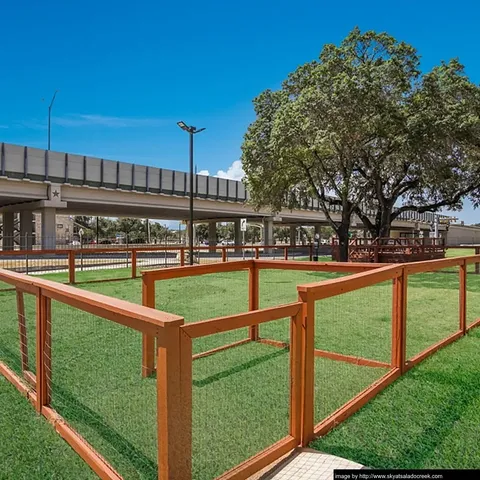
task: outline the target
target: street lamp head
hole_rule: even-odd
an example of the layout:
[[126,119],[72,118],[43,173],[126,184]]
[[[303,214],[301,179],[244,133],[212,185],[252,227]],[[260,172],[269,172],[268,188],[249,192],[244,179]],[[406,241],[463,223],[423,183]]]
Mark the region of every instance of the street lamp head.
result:
[[191,134],[194,134],[199,133],[205,130],[205,128],[202,128],[198,129],[194,126],[188,126],[182,121],[178,122],[177,121],[177,125],[183,130]]
[[177,124],[181,129],[186,131],[189,132],[190,130],[190,129],[183,121],[179,121],[178,123],[177,121]]

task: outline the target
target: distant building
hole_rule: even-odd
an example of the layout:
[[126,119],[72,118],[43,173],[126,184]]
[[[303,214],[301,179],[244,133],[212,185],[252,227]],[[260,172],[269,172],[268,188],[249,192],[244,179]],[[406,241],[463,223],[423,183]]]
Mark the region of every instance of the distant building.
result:
[[[61,245],[70,243],[74,239],[74,235],[77,233],[74,229],[74,217],[67,215],[56,215],[56,243]],[[41,213],[34,213],[34,223],[35,241],[36,245],[41,244]]]

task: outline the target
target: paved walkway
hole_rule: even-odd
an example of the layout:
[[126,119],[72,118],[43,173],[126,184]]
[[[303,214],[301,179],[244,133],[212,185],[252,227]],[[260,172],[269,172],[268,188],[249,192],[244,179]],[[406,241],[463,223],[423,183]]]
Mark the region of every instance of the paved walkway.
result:
[[363,469],[363,465],[335,456],[326,454],[310,449],[298,449],[286,457],[266,472],[262,472],[261,476],[251,477],[260,480],[333,480],[333,469]]

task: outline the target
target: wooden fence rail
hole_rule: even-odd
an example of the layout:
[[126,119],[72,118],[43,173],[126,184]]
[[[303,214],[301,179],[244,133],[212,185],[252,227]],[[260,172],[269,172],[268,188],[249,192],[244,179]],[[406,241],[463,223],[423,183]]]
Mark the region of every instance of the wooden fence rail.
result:
[[[257,341],[289,349],[290,361],[290,422],[284,438],[224,474],[218,478],[242,480],[263,468],[297,446],[305,446],[318,435],[323,435],[355,412],[404,373],[439,349],[462,337],[472,328],[480,326],[480,318],[467,326],[467,267],[480,262],[480,255],[455,259],[444,259],[411,264],[382,265],[318,263],[284,261],[276,262],[255,259],[146,271],[142,272],[142,306],[17,273],[0,270],[0,280],[16,288],[20,341],[22,345],[24,310],[23,295],[36,295],[36,376],[28,370],[28,351],[21,348],[22,368],[25,380],[11,370],[6,363],[0,361],[0,373],[16,386],[55,427],[56,431],[71,445],[102,479],[121,479],[119,475],[109,463],[51,408],[51,327],[57,319],[52,318],[51,300],[57,301],[142,333],[142,376],[149,376],[156,370],[158,457],[158,479],[192,479],[192,362],[200,356],[192,353],[192,339],[213,335],[245,327],[249,328],[249,338],[201,354],[211,354],[226,348],[239,348],[247,342]],[[315,339],[316,305],[328,298],[379,284],[388,281],[392,287],[391,324],[391,357],[389,363],[316,349]],[[193,323],[185,323],[183,317],[155,310],[155,282],[175,278],[241,270],[249,271],[249,311]],[[458,330],[408,360],[406,355],[409,276],[453,267],[459,270]],[[388,368],[387,373],[319,423],[315,424],[314,412],[315,398],[315,359],[319,356],[374,368]],[[298,301],[259,310],[259,270],[280,268],[287,270],[307,270],[352,273],[345,277],[297,286]],[[289,343],[263,338],[259,335],[259,325],[287,317],[291,323]]]
[[[287,437],[222,475],[221,479],[244,479],[286,453],[286,447],[307,446],[316,436],[323,435],[357,411],[371,399],[412,367],[438,350],[456,340],[466,333],[466,305],[467,265],[480,262],[480,255],[469,257],[434,260],[410,264],[367,264],[345,263],[273,262],[266,260],[253,260],[235,263],[230,271],[249,269],[249,312],[183,325],[179,327],[192,339],[247,326],[256,329],[254,336],[236,343],[215,349],[217,351],[242,345],[249,341],[258,341],[282,348],[301,348],[301,372],[297,385],[291,387],[301,389],[301,403],[295,407],[291,404],[291,413],[296,419],[292,421],[297,427]],[[390,363],[315,349],[314,343],[315,317],[315,303],[329,298],[382,283],[392,281],[392,334]],[[441,341],[429,347],[408,361],[406,357],[406,345],[408,277],[413,274],[431,272],[450,267],[459,267],[459,330]],[[315,384],[314,366],[316,356],[372,367],[388,368],[388,372],[318,424],[314,422]],[[299,302],[258,310],[258,272],[262,269],[302,270],[352,273],[349,276],[298,286]],[[291,344],[259,337],[258,326],[277,317],[290,315],[298,317],[301,324],[301,336],[296,347]],[[142,271],[145,289],[154,288],[155,282],[174,278],[228,271],[219,265],[189,267],[184,269]],[[480,319],[470,326],[480,326]],[[191,362],[198,356],[192,355]]]
[[[125,268],[130,270],[130,274],[121,278],[115,276],[92,280],[85,280],[80,283],[93,283],[123,280],[137,278],[139,268],[158,267],[165,260],[164,267],[175,268],[185,266],[189,249],[183,246],[124,246],[112,247],[12,250],[0,250],[0,268],[30,274],[68,271],[68,284],[74,284],[78,283],[77,272],[82,271]],[[288,260],[296,251],[300,254],[305,253],[311,262],[313,254],[312,245],[282,245],[252,246],[217,246],[213,247],[203,246],[194,248],[195,261],[194,265],[210,262],[226,263],[234,260],[257,259],[264,255],[271,259],[269,252],[276,251],[277,253],[273,258],[280,260]]]

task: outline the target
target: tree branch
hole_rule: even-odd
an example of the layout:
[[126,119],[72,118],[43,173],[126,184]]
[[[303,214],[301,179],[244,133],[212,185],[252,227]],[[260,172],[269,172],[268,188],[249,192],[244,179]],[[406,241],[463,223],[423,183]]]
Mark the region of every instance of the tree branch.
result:
[[471,192],[479,186],[477,185],[470,185],[470,186],[458,192],[453,196],[447,200],[440,201],[426,205],[419,206],[413,205],[405,205],[397,209],[393,212],[391,217],[392,221],[405,211],[415,211],[419,213],[432,212],[436,211],[442,207],[449,206],[458,202],[466,195]]

